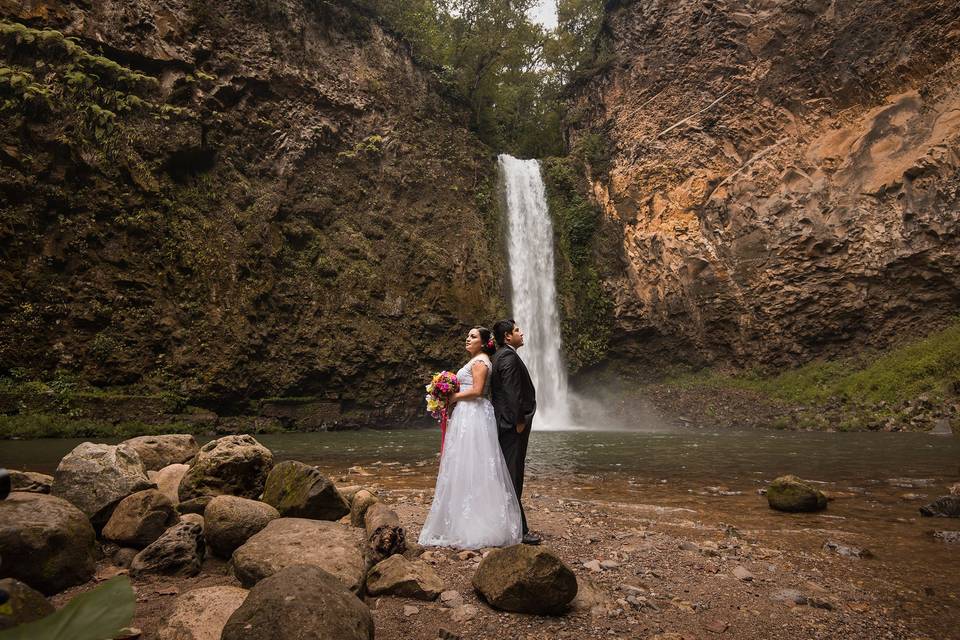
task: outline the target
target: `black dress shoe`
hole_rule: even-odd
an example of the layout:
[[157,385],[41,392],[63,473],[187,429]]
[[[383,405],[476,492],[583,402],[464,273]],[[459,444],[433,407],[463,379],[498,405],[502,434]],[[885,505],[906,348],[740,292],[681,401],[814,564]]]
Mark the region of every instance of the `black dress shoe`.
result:
[[541,544],[542,540],[539,536],[531,533],[525,533],[522,538],[522,543],[530,545],[537,545]]

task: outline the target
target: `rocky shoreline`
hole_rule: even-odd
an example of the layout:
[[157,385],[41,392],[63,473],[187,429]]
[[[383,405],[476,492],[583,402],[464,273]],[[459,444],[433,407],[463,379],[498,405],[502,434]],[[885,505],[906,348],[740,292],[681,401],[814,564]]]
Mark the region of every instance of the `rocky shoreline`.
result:
[[[307,624],[322,638],[567,638],[633,637],[663,640],[710,637],[771,638],[949,638],[958,621],[949,604],[960,592],[960,580],[936,567],[918,583],[890,558],[874,557],[855,533],[843,530],[844,510],[826,509],[827,499],[843,501],[854,494],[825,493],[799,479],[781,478],[767,495],[777,527],[760,526],[747,513],[731,522],[650,495],[648,500],[586,498],[602,477],[533,478],[525,502],[533,524],[545,536],[544,546],[470,551],[419,548],[414,542],[429,507],[432,464],[424,460],[419,487],[389,475],[395,464],[323,470],[294,461],[274,462],[272,452],[249,435],[227,436],[200,446],[188,434],[140,437],[117,445],[84,443],[64,457],[53,477],[19,471],[10,499],[0,502],[0,576],[9,591],[15,579],[46,595],[58,607],[115,575],[130,575],[137,597],[134,625],[140,637],[151,640],[258,637],[287,638]],[[960,515],[960,485],[923,507],[947,518]],[[957,532],[941,530],[938,544],[949,550]],[[48,606],[19,613],[35,617]]]

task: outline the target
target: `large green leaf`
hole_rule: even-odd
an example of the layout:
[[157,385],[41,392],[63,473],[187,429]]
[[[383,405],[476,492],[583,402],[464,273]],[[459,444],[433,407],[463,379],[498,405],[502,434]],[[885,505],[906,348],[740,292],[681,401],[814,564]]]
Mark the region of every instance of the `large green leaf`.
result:
[[91,591],[77,596],[66,605],[43,619],[0,632],[0,640],[110,640],[116,637],[123,628],[129,626],[134,613],[135,598],[129,579],[125,576],[119,576],[108,581]]

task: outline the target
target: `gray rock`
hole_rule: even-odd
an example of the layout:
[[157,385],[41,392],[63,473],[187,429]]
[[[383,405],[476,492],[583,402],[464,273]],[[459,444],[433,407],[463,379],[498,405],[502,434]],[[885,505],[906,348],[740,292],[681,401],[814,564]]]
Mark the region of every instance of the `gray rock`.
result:
[[247,590],[231,586],[217,586],[190,590],[180,595],[174,603],[172,609],[164,618],[164,622],[157,635],[157,640],[219,640],[229,618],[244,602],[248,594]]
[[263,501],[275,507],[283,517],[294,517],[327,520],[337,520],[350,513],[350,508],[333,483],[315,468],[296,461],[286,461],[278,464],[271,470],[267,478],[263,494]]
[[127,496],[117,505],[102,532],[103,538],[127,547],[143,548],[155,541],[171,526],[180,519],[170,500],[157,489],[147,489]]
[[127,445],[136,450],[142,461],[146,470],[159,470],[170,465],[187,463],[198,453],[199,448],[194,436],[187,434],[172,434],[168,435],[158,435],[142,436],[129,439],[120,444]]
[[87,582],[94,574],[96,548],[94,531],[87,517],[75,506],[60,498],[37,493],[25,493],[15,492],[0,503],[0,551],[2,558],[0,565],[0,577],[10,577],[21,581],[47,595],[54,594],[69,587]]
[[925,517],[960,517],[960,496],[956,495],[946,495],[938,498],[929,504],[920,508],[920,514]]
[[435,600],[443,590],[443,582],[437,574],[429,565],[422,561],[409,561],[401,555],[394,555],[382,561],[371,568],[366,580],[367,592],[372,596],[391,595],[429,601]]
[[106,524],[115,506],[124,498],[136,492],[156,487],[149,479],[136,451],[125,445],[110,445],[85,442],[75,448],[61,460],[54,475],[51,495],[66,499],[85,513],[97,531]]
[[235,435],[225,437],[209,442],[200,449],[182,480],[179,487],[179,500],[184,502],[200,498],[211,498],[218,495],[233,495],[254,499],[258,498],[263,491],[267,475],[273,466],[273,457],[271,452],[249,435]]
[[206,541],[209,548],[214,554],[223,558],[229,558],[235,550],[246,542],[250,537],[266,527],[270,521],[280,517],[276,509],[268,504],[254,500],[233,496],[216,496],[209,504],[204,512]]
[[133,560],[130,567],[130,576],[137,577],[147,574],[155,574],[187,577],[196,575],[200,572],[205,550],[202,527],[194,523],[182,522],[168,529],[161,537],[141,551]]
[[179,486],[184,476],[190,468],[188,464],[171,464],[153,473],[151,480],[157,484],[158,489],[168,497],[174,505],[179,504]]
[[338,578],[313,565],[294,565],[280,570],[273,575],[264,579],[252,588],[244,603],[231,615],[223,631],[222,640],[248,640],[252,638],[268,638],[275,640],[374,640],[374,622],[368,607],[341,583]]
[[960,531],[937,531],[932,535],[937,539],[950,544],[955,544],[960,543]]
[[827,505],[827,500],[824,494],[808,483],[792,475],[788,475],[777,478],[768,486],[766,496],[770,507],[779,511],[792,512],[811,512],[824,509]]
[[53,477],[48,475],[34,472],[10,470],[11,487],[11,491],[49,494],[53,481]]
[[315,565],[335,576],[350,590],[357,594],[361,593],[366,569],[363,553],[363,533],[353,528],[336,522],[291,518],[279,518],[269,522],[265,528],[251,537],[248,541],[234,552],[231,563],[235,575],[245,587],[249,587],[286,567],[302,564]]
[[0,606],[0,630],[8,629],[18,625],[34,621],[53,613],[55,609],[42,594],[23,583],[14,579],[8,578],[0,580],[0,589],[8,594],[9,600],[4,604]]
[[869,550],[845,545],[832,541],[826,541],[823,546],[824,551],[835,553],[843,557],[862,559],[872,558],[873,554]]
[[552,552],[541,546],[516,545],[494,550],[483,558],[473,578],[473,586],[491,606],[502,610],[521,613],[552,614],[562,613],[577,594],[577,582],[574,573]]

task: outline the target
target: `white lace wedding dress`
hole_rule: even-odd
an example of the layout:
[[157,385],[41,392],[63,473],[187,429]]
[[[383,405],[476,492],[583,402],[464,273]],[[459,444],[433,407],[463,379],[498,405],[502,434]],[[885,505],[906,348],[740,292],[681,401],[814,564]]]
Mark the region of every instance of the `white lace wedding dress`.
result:
[[468,361],[456,374],[462,390],[473,385],[471,367],[478,359],[489,369],[482,397],[457,402],[448,425],[432,505],[418,541],[423,546],[442,546],[466,549],[512,545],[520,542],[522,537],[520,507],[499,444],[493,406],[489,400],[490,360],[484,353]]

